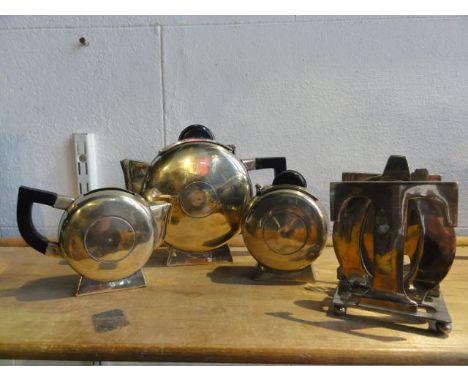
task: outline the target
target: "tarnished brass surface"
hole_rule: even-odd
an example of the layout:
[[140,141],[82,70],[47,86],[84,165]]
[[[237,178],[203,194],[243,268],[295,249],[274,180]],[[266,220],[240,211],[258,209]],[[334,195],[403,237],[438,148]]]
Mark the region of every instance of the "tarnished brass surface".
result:
[[[457,224],[458,202],[458,184],[454,182],[442,182],[439,175],[430,175],[426,169],[419,169],[410,174],[406,158],[393,156],[389,159],[383,175],[368,174],[350,173],[343,174],[343,182],[331,183],[331,218],[334,222],[333,241],[336,255],[340,264],[338,274],[341,281],[334,300],[347,301],[351,305],[374,306],[380,310],[410,312],[417,314],[422,305],[427,304],[426,296],[434,291],[449,271],[454,259],[456,242],[454,228]],[[445,325],[450,324],[442,314],[438,319],[435,315],[431,320],[440,320]],[[444,306],[442,301],[438,306]]]
[[252,201],[242,225],[243,237],[247,248],[254,258],[262,265],[275,270],[290,271],[302,269],[308,266],[318,257],[326,243],[327,231],[327,220],[323,209],[316,198],[307,192],[305,188],[296,186],[286,185],[278,186],[264,187]]
[[124,175],[124,180],[126,185],[126,189],[133,192],[137,193],[141,193],[143,182],[147,171],[149,166],[149,163],[141,161],[137,161],[125,159],[121,161],[121,165]]
[[231,148],[206,139],[185,139],[161,150],[160,153],[150,165],[143,181],[142,192],[146,199],[150,201],[153,190],[174,197],[174,201],[171,218],[168,223],[165,242],[174,248],[189,252],[205,252],[220,247],[240,231],[240,225],[241,219],[252,196],[252,187],[246,168],[234,155]]
[[162,241],[164,233],[164,223],[171,205],[165,202],[151,206],[143,197],[120,190],[102,190],[90,193],[74,201],[66,210],[60,222],[59,229],[59,244],[60,252],[73,269],[88,279],[105,282],[122,279],[135,273],[144,265],[153,252],[153,247]]

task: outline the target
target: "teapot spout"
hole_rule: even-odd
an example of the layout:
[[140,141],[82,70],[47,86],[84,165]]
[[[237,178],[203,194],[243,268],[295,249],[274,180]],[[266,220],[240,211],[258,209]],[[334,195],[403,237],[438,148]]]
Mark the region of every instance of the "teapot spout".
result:
[[156,228],[156,235],[154,239],[154,248],[158,248],[164,239],[166,231],[166,227],[169,219],[172,206],[172,204],[167,202],[162,201],[159,201],[151,203],[150,208],[153,218],[154,224]]
[[149,166],[150,165],[146,162],[125,159],[120,162],[124,174],[125,186],[127,190],[140,194],[142,190],[143,182]]

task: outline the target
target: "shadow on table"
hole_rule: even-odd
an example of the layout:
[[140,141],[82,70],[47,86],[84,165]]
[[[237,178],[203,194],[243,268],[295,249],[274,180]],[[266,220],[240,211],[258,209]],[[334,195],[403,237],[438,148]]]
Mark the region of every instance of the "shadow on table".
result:
[[292,280],[270,281],[257,281],[253,279],[256,270],[256,266],[219,266],[206,275],[215,283],[226,284],[249,285],[302,285],[306,284],[305,282]]
[[[393,330],[404,333],[418,334],[423,336],[443,339],[444,337],[437,334],[427,329],[427,325],[423,320],[415,319],[406,319],[402,317],[394,315],[380,315],[375,317],[359,315],[347,314],[344,316],[337,316],[332,313],[331,302],[334,288],[328,288],[327,297],[320,301],[312,300],[298,300],[293,303],[304,309],[317,311],[322,313],[335,320],[331,321],[312,321],[294,317],[292,313],[286,312],[268,312],[267,315],[299,323],[330,330],[349,334],[350,335],[374,340],[382,342],[406,341],[406,338],[401,336],[394,336],[378,335],[364,332],[366,329],[379,328],[384,328]],[[425,324],[425,327],[408,326],[408,324]]]
[[468,260],[468,256],[466,255],[456,255],[455,260]]
[[77,287],[80,275],[65,275],[61,276],[39,279],[29,281],[19,288],[0,290],[0,298],[14,296],[19,301],[37,301],[67,298],[74,296],[77,289]]
[[150,258],[145,265],[145,267],[166,267],[168,257],[169,253],[167,248],[160,248],[155,250],[152,254]]

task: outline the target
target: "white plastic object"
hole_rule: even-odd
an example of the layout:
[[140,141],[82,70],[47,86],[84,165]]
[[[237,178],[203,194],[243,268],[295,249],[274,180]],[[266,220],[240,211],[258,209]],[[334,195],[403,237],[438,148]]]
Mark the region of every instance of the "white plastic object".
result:
[[97,188],[96,156],[94,134],[90,133],[74,133],[73,135],[75,167],[77,184],[77,190],[78,194],[82,195],[96,188]]

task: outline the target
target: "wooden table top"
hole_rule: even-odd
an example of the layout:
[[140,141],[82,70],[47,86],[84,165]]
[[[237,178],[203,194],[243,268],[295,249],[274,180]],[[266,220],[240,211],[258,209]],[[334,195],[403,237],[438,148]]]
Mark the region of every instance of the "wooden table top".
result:
[[[337,262],[332,248],[328,247],[314,265],[317,280],[315,284],[278,285],[260,284],[250,279],[256,262],[249,256],[235,255],[233,264],[174,267],[163,267],[158,256],[154,256],[145,268],[147,288],[78,297],[73,297],[79,277],[63,260],[44,257],[30,248],[0,247],[0,358],[72,360],[261,363],[360,364],[468,364],[468,312],[466,298],[468,294],[468,248],[459,248],[454,265],[441,287],[453,321],[453,332],[447,337],[440,337],[426,330],[427,324],[409,325],[386,316],[350,309],[344,318],[326,314],[336,283]],[[240,254],[243,249],[234,249],[234,254]]]

